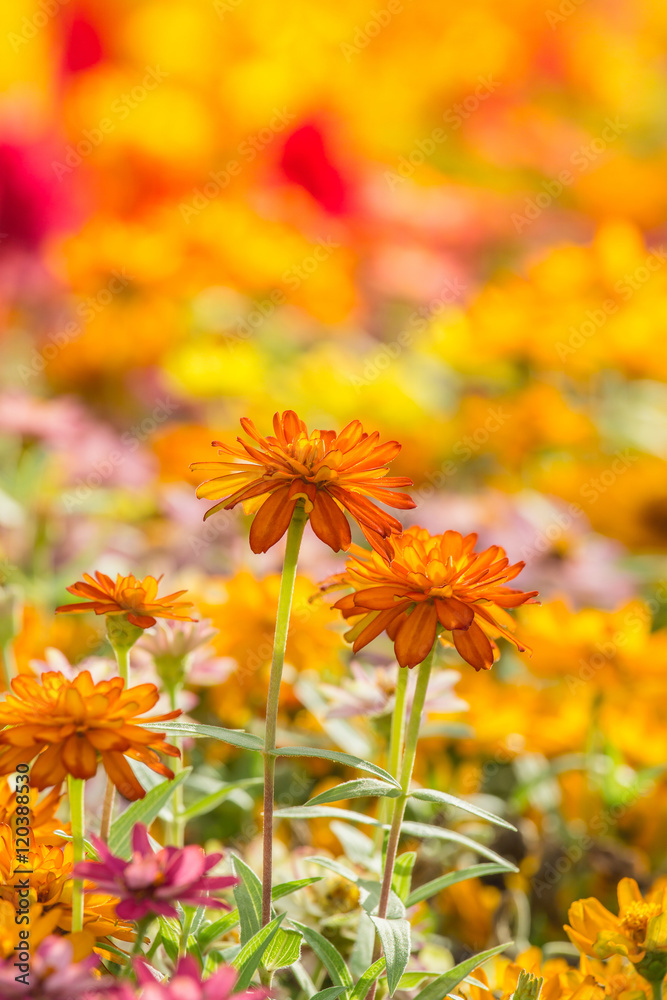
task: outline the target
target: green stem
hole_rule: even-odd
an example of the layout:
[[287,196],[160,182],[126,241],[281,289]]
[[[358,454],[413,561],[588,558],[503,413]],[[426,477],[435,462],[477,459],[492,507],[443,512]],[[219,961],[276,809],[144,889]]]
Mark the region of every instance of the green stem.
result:
[[288,529],[278,605],[266,713],[266,722],[264,750],[263,860],[262,927],[271,920],[272,858],[273,838],[273,819],[275,772],[275,757],[270,751],[275,750],[280,689],[299,550],[307,518],[303,504],[297,503]]
[[[408,669],[397,666],[398,674],[395,695],[395,702],[392,716],[387,767],[391,775],[398,779],[405,734],[405,707],[408,676]],[[386,798],[380,799],[379,817],[382,824],[386,823],[390,814],[390,800]],[[378,826],[375,832],[376,849],[381,849],[384,833],[383,826]]]
[[[182,817],[184,810],[184,797],[183,784],[179,783],[175,788],[172,799],[172,809],[173,817],[169,831],[169,843],[181,849],[184,845],[185,823]],[[180,752],[179,756],[174,758],[172,766],[175,778],[184,768],[183,753],[183,741],[179,736],[172,739],[173,744]],[[169,690],[172,711],[176,709],[177,705],[179,687],[173,684]]]
[[662,1000],[663,992],[663,980],[655,980],[651,981],[651,985],[653,996],[653,1000]]
[[2,664],[2,671],[4,688],[7,692],[11,692],[11,682],[12,678],[17,673],[13,649],[13,642],[10,638],[0,651],[0,657]]
[[[68,780],[73,850],[73,861],[74,865],[84,860],[84,832],[85,828],[84,795],[85,783],[83,779],[79,779],[69,775]],[[72,908],[72,931],[76,933],[83,929],[84,900],[83,889],[83,883],[81,879],[73,879]]]
[[401,767],[400,782],[403,794],[392,800],[392,816],[384,869],[384,875],[378,907],[378,916],[385,919],[390,894],[397,851],[416,754],[422,715],[435,651],[435,643],[430,652],[418,668],[417,682],[405,739],[405,748]]
[[126,689],[129,685],[130,653],[130,649],[113,645],[112,645],[116,659],[118,667],[119,676],[124,680]]

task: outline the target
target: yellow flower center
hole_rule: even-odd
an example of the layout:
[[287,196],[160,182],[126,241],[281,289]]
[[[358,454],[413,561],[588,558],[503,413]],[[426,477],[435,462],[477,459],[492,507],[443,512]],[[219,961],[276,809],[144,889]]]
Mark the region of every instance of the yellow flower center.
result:
[[646,935],[648,923],[652,918],[660,913],[660,906],[657,904],[653,904],[642,902],[633,902],[623,912],[621,919],[621,927],[634,941],[638,942],[643,941]]

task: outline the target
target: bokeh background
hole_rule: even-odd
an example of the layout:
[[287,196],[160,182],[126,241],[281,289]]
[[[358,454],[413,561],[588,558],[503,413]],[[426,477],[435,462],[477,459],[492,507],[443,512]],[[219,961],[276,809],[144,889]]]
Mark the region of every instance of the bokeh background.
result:
[[[419,916],[456,954],[505,939],[558,940],[569,902],[592,893],[611,904],[617,878],[631,873],[644,885],[666,869],[667,613],[666,351],[667,303],[666,6],[658,0],[376,0],[290,0],[105,0],[16,0],[0,7],[0,628],[6,663],[27,671],[108,652],[98,623],[89,616],[54,619],[53,610],[82,571],[165,573],[166,593],[184,585],[218,630],[215,659],[199,665],[187,707],[203,721],[260,728],[281,555],[251,556],[243,514],[219,515],[204,525],[189,462],[213,456],[210,440],[233,438],[244,414],[263,428],[277,409],[293,408],[313,427],[340,427],[353,418],[404,444],[394,472],[413,477],[418,508],[406,520],[435,530],[473,530],[527,563],[519,585],[540,590],[544,604],[519,611],[520,633],[534,649],[531,659],[504,652],[491,674],[478,675],[452,657],[433,696],[420,776],[431,785],[504,802],[520,833],[493,843],[520,866],[516,877],[460,882]],[[282,713],[292,736],[366,753],[382,748],[396,669],[381,642],[352,666],[337,617],[324,602],[308,603],[317,583],[343,563],[306,533]],[[256,798],[241,792],[188,835],[235,842],[258,813]],[[286,850],[341,847],[324,821],[282,831]],[[242,777],[253,764],[219,747],[199,767]],[[323,768],[297,773],[299,796],[340,779]],[[319,901],[343,935],[347,901],[343,892]],[[433,849],[433,875],[442,871],[442,846]]]

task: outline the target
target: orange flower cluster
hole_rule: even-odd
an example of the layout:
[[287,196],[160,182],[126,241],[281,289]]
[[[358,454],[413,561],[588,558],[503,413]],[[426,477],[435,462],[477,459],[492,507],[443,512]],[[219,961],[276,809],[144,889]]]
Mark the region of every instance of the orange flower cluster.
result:
[[389,557],[391,550],[387,538],[402,531],[401,523],[377,506],[376,501],[400,509],[412,509],[416,504],[407,494],[394,492],[397,487],[413,485],[408,477],[386,478],[387,466],[400,451],[400,445],[393,440],[380,446],[378,433],[367,434],[358,420],[351,421],[339,434],[329,430],[316,430],[310,435],[304,422],[291,410],[276,414],[273,419],[274,436],[261,437],[250,419],[243,418],[240,423],[253,444],[238,438],[240,447],[233,447],[214,441],[221,454],[231,456],[231,460],[192,463],[192,470],[220,471],[220,475],[201,484],[197,490],[198,498],[221,500],[206,512],[205,518],[222,509],[231,509],[242,502],[248,514],[257,510],[250,532],[250,546],[255,553],[268,551],[285,534],[298,501],[302,501],[315,534],[335,551],[349,548],[352,539],[344,510],[353,517],[372,546]]
[[394,643],[397,660],[401,666],[414,667],[427,656],[438,633],[449,632],[460,655],[477,670],[489,669],[499,654],[493,638],[502,635],[522,651],[526,650],[507,628],[513,623],[504,610],[531,601],[538,593],[510,589],[505,584],[515,578],[524,566],[522,561],[511,566],[503,549],[495,545],[480,553],[474,551],[477,535],[464,536],[452,530],[433,537],[425,529],[413,527],[390,540],[391,554],[389,559],[357,548],[349,559],[346,571],[334,580],[332,589],[350,585],[354,590],[334,604],[346,618],[361,618],[346,636],[357,652],[384,631]]
[[154,684],[144,684],[126,689],[121,677],[94,683],[89,672],[84,669],[72,682],[58,672],[45,673],[41,679],[20,675],[12,681],[13,694],[8,695],[0,706],[0,774],[12,773],[19,763],[34,761],[31,770],[31,784],[38,789],[59,785],[69,774],[76,778],[87,779],[95,775],[100,759],[110,779],[124,796],[132,801],[144,797],[145,793],[125,758],[141,761],[152,770],[170,779],[175,775],[159,760],[158,751],[171,756],[179,756],[179,750],[163,741],[165,734],[146,729],[143,724],[165,721],[179,716],[180,710],[157,716],[137,718],[157,704],[159,693]]
[[140,581],[132,575],[125,577],[117,576],[115,583],[103,573],[95,572],[95,579],[84,573],[84,581],[76,583],[66,589],[72,595],[83,598],[85,602],[59,606],[56,613],[80,613],[94,611],[97,615],[126,616],[130,623],[142,629],[149,628],[156,624],[157,617],[182,621],[193,621],[183,610],[192,607],[192,602],[175,600],[187,591],[182,590],[161,598],[157,597],[158,584],[163,577],[156,578],[149,576]]

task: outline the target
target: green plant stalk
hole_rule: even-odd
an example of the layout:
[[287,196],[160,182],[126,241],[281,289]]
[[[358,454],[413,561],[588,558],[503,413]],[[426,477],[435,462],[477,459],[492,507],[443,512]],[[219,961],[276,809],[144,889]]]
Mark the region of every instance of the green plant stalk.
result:
[[663,984],[662,980],[652,980],[651,985],[653,996],[653,1000],[662,1000],[663,990]]
[[3,681],[5,690],[11,693],[11,680],[17,673],[13,649],[13,640],[9,639],[2,647],[0,651],[0,657],[2,664]]
[[[169,831],[169,842],[174,846],[180,848],[184,846],[185,822],[182,817],[184,810],[184,799],[183,784],[179,783],[175,788],[172,798],[172,813],[173,817]],[[183,740],[179,737],[174,737],[172,741],[174,746],[180,751],[179,756],[174,758],[172,768],[175,778],[184,768],[183,753]],[[179,686],[173,685],[169,692],[172,710],[176,709],[177,705]]]
[[[116,791],[115,785],[107,775],[107,782],[100,829],[100,839],[106,843],[108,839],[113,818]],[[119,675],[125,682],[125,689],[129,684],[129,663],[130,647],[115,643],[109,638],[117,664]]]
[[[69,774],[68,779],[69,798],[73,848],[73,864],[75,865],[84,860],[84,840],[85,824],[84,795],[85,783],[83,779],[78,779]],[[72,931],[76,933],[83,929],[84,900],[83,889],[83,883],[81,879],[74,879],[72,897]]]
[[422,716],[437,640],[431,650],[419,666],[416,686],[405,738],[405,748],[401,766],[400,781],[402,794],[392,800],[392,814],[380,898],[378,906],[378,916],[385,919],[390,894],[402,822],[404,817],[407,799],[415,761]]
[[[392,716],[387,766],[390,774],[397,779],[399,778],[399,771],[405,735],[405,709],[408,675],[408,668],[398,667],[398,675],[395,693],[395,702]],[[382,824],[386,823],[390,814],[390,799],[382,798],[380,802],[379,817]],[[382,826],[378,826],[375,832],[375,847],[379,850],[382,845],[384,832]]]
[[273,823],[275,777],[275,756],[270,752],[276,748],[277,719],[282,675],[299,551],[307,517],[303,504],[299,502],[295,508],[287,533],[286,545],[278,603],[266,713],[266,723],[264,747],[263,856],[262,893],[262,927],[271,920]]

